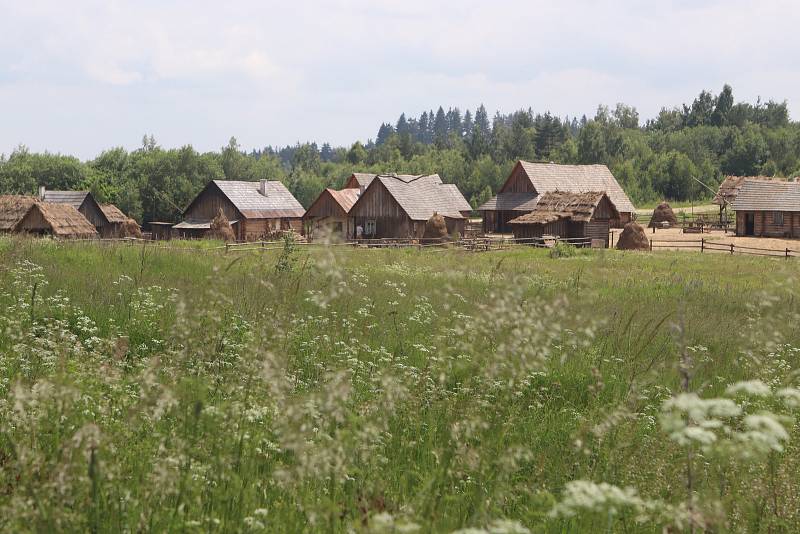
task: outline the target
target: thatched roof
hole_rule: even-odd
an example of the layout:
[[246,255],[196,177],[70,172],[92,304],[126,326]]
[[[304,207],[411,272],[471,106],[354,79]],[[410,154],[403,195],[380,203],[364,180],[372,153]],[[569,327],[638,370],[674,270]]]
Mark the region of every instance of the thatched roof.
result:
[[562,219],[568,219],[574,222],[589,222],[604,197],[608,200],[613,212],[612,218],[619,218],[619,213],[605,192],[589,192],[577,193],[561,191],[552,191],[541,196],[533,211],[509,221],[509,224],[527,225],[532,224],[545,224]]
[[74,238],[95,237],[97,233],[95,228],[73,205],[45,202],[35,202],[23,219],[19,221],[15,227],[16,231],[34,231],[48,229],[55,237]]
[[779,211],[796,212],[800,211],[800,183],[783,181],[768,181],[745,179],[741,185],[737,195],[731,206],[736,211]]
[[745,180],[766,182],[781,181],[780,179],[771,177],[761,176],[744,177],[742,176],[726,176],[720,185],[718,191],[713,200],[713,203],[722,206],[732,204],[735,200]]
[[100,208],[107,221],[112,224],[121,224],[126,222],[128,218],[119,208],[112,204],[100,204]]
[[12,231],[16,225],[28,212],[37,201],[34,197],[18,195],[0,195],[0,232],[8,232]]

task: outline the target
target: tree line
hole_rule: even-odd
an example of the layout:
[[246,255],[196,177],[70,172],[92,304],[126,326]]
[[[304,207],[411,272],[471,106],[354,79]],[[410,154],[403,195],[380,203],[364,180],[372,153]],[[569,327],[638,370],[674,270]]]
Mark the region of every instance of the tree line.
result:
[[304,206],[308,206],[324,187],[339,188],[352,172],[440,173],[444,181],[455,183],[474,207],[489,199],[502,184],[517,159],[573,164],[606,163],[635,203],[709,198],[710,193],[692,178],[696,178],[713,188],[727,175],[800,176],[800,123],[790,120],[786,102],[735,102],[731,86],[725,85],[718,95],[703,90],[691,104],[662,109],[658,116],[642,124],[636,108],[619,103],[613,109],[601,105],[593,117],[561,117],[526,109],[507,114],[497,113],[490,119],[484,106],[462,112],[457,108],[429,110],[414,118],[402,113],[394,123],[381,123],[374,140],[345,147],[308,143],[246,151],[233,139],[218,151],[200,153],[189,145],[174,149],[161,148],[152,136],[144,136],[141,147],[132,151],[112,147],[88,162],[63,154],[33,153],[21,145],[8,156],[0,156],[0,192],[33,194],[41,184],[50,189],[89,189],[102,202],[112,202],[139,221],[176,221],[189,201],[211,179],[246,180],[282,180]]

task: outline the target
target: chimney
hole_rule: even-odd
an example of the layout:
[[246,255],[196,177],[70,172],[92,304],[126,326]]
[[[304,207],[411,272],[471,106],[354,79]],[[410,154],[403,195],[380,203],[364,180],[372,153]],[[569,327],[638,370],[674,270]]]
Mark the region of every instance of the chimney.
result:
[[260,182],[259,189],[259,193],[263,196],[268,196],[267,193],[267,180],[265,179],[261,179]]
[[38,194],[39,200],[44,200],[45,192],[46,192],[46,188],[44,185],[40,185],[38,189]]

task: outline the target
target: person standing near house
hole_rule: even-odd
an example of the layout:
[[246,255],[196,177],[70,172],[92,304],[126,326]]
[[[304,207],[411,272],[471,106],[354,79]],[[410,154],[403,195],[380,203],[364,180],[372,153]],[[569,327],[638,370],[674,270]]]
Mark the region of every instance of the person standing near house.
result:
[[359,223],[356,228],[356,236],[357,240],[358,240],[362,239],[363,233],[363,228]]

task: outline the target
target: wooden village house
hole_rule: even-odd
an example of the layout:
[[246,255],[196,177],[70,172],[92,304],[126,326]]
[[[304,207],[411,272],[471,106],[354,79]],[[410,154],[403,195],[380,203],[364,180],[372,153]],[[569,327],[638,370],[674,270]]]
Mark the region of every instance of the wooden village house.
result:
[[44,202],[49,203],[64,204],[71,205],[85,217],[95,228],[99,232],[103,234],[103,227],[109,224],[99,204],[90,191],[54,191],[46,190],[44,186],[39,186],[39,198]]
[[303,217],[306,238],[313,239],[314,235],[322,233],[329,236],[347,239],[355,234],[348,214],[360,195],[360,188],[346,188],[338,191],[327,187],[310,206]]
[[343,189],[358,189],[362,192],[368,187],[372,180],[377,176],[376,174],[362,173],[353,173],[344,184]]
[[443,183],[438,175],[392,175],[377,175],[368,185],[350,210],[351,225],[352,229],[362,228],[362,237],[369,239],[398,238],[421,238],[424,234],[426,222],[436,213],[444,217],[449,234],[464,233],[466,219],[471,212],[471,207],[455,185]]
[[236,237],[240,241],[261,239],[281,230],[293,230],[298,233],[302,233],[302,218],[305,212],[302,206],[281,182],[264,180],[257,182],[213,180],[193,199],[183,213],[183,221],[173,226],[173,235],[180,237],[203,237],[210,229],[212,219],[217,216],[220,208],[229,221]]
[[745,179],[741,183],[737,193],[732,202],[732,206],[736,214],[736,236],[773,237],[800,237],[800,183],[793,181],[766,181],[758,179]]
[[483,232],[488,233],[512,233],[512,228],[509,221],[534,210],[540,198],[546,193],[556,191],[578,193],[604,191],[618,211],[619,217],[610,221],[611,227],[619,227],[632,220],[635,210],[633,204],[606,165],[562,165],[551,163],[533,163],[519,160],[496,196],[477,208],[483,214]]
[[552,191],[542,194],[532,211],[509,221],[515,239],[535,241],[548,236],[577,240],[576,244],[587,246],[601,241],[604,249],[608,247],[610,224],[612,220],[618,220],[620,216],[615,206],[605,192],[589,192],[579,193]]
[[11,233],[21,233],[37,235],[48,235],[61,238],[92,238],[98,235],[95,226],[71,204],[64,204],[43,202],[36,198],[26,196],[6,195],[0,197],[0,232]]

